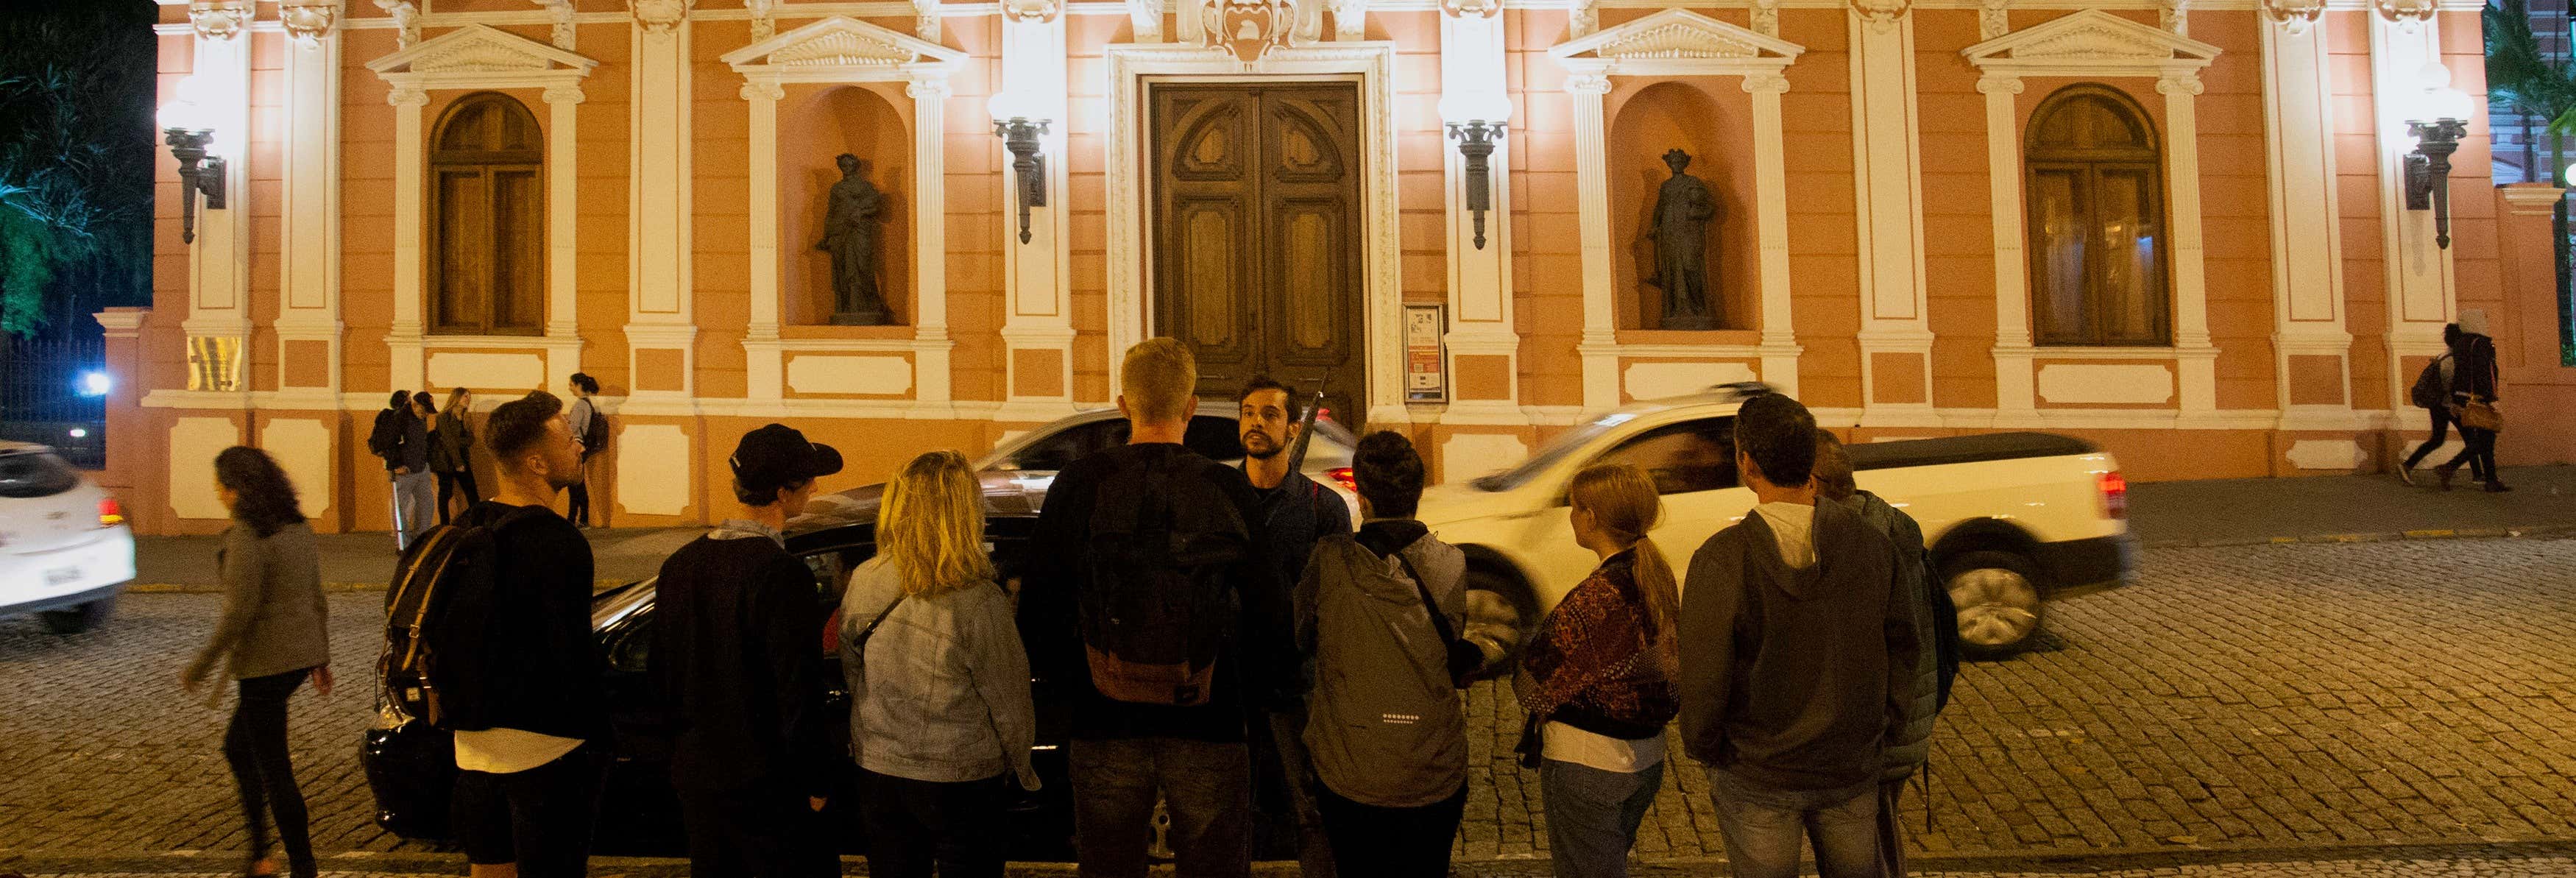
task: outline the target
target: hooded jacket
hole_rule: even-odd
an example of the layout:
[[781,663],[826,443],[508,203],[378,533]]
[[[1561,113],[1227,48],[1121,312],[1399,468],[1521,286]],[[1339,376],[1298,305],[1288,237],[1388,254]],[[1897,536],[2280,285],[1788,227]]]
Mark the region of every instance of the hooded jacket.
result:
[[1911,618],[1917,645],[1911,660],[1913,671],[1892,694],[1896,710],[1883,751],[1880,779],[1884,782],[1903,781],[1926,762],[1939,703],[1939,669],[1935,641],[1935,614],[1929,600],[1929,578],[1920,526],[1910,516],[1873,494],[1863,490],[1844,502],[1891,542],[1895,560],[1894,574],[1901,589],[1892,597]]
[[1912,691],[1916,628],[1899,592],[1905,581],[1895,575],[1895,554],[1886,538],[1843,504],[1824,502],[1814,508],[1812,534],[1816,563],[1801,569],[1784,563],[1771,528],[1761,515],[1752,515],[1713,536],[1693,556],[1683,589],[1681,718],[1686,752],[1694,759],[1765,787],[1791,791],[1835,790],[1876,781],[1891,721]]
[[[1395,808],[1435,804],[1457,793],[1466,779],[1467,749],[1463,703],[1447,671],[1447,648],[1432,623],[1420,590],[1426,587],[1455,632],[1464,629],[1464,552],[1431,536],[1420,522],[1397,520],[1365,524],[1357,537],[1331,534],[1319,541],[1296,591],[1298,644],[1315,656],[1317,677],[1304,736],[1321,782],[1336,794],[1367,805]],[[1418,589],[1404,565],[1425,580]]]

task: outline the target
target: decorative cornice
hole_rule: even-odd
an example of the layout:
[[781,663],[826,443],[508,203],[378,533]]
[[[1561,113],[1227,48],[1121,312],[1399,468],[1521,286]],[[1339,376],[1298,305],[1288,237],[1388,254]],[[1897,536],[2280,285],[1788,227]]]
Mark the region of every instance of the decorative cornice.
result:
[[869,76],[883,80],[909,79],[924,66],[946,69],[964,60],[966,53],[915,36],[846,17],[824,18],[722,55],[720,59],[747,77],[775,81],[829,81],[859,71],[876,71]]
[[1873,29],[1883,32],[1893,27],[1910,13],[1913,0],[1850,0],[1850,9]]
[[219,42],[233,40],[247,28],[254,16],[250,0],[191,0],[188,12],[191,26],[199,39]]
[[396,85],[388,92],[387,100],[390,105],[398,107],[423,107],[429,102],[425,89],[415,85]]
[[775,81],[746,81],[738,90],[738,96],[747,101],[765,100],[774,101],[782,100],[784,96],[784,87]]
[[1606,74],[1598,73],[1575,72],[1567,75],[1563,84],[1565,90],[1573,94],[1603,95],[1612,90],[1610,79]]
[[649,34],[667,34],[685,22],[696,0],[628,0],[629,12],[635,22]]
[[1989,74],[2024,76],[2191,78],[2220,54],[2220,48],[2169,31],[2095,9],[2081,11],[1971,46],[1961,52],[1970,64]]
[[2304,34],[2318,19],[2327,8],[2327,0],[2260,0],[2260,7],[2266,18],[2292,35]]
[[2440,0],[2372,0],[2372,8],[2382,18],[2393,23],[2410,26],[2417,25],[2429,20],[2442,9]]
[[1603,75],[1624,71],[1608,70],[1607,66],[1651,68],[1681,66],[1719,66],[1744,68],[1722,72],[1773,70],[1785,65],[1805,50],[1800,45],[1684,9],[1669,9],[1551,47],[1549,53],[1580,73],[1598,68]]
[[1006,20],[1024,23],[1039,23],[1052,22],[1063,12],[1064,0],[1000,0],[1000,12]]
[[1443,14],[1453,18],[1469,17],[1492,19],[1501,12],[1504,5],[1503,0],[1439,0]]
[[2567,189],[2544,183],[2528,183],[2502,186],[2497,188],[2508,207],[2508,212],[2514,215],[2548,215],[2554,212],[2555,206],[2564,199]]
[[1744,92],[1755,94],[1779,94],[1787,92],[1790,88],[1790,83],[1785,75],[1776,72],[1748,74],[1741,79],[1740,86]]
[[279,16],[282,27],[291,38],[306,44],[311,44],[333,33],[343,9],[341,0],[283,0],[280,5]]
[[546,88],[542,93],[542,100],[549,105],[562,103],[579,104],[585,101],[586,96],[582,88],[576,85],[559,85]]
[[2205,86],[2195,73],[2160,77],[2156,84],[2156,91],[2160,94],[2171,94],[2180,93],[2192,96],[2201,95]]
[[1976,87],[1979,92],[1987,94],[2004,93],[2017,95],[2023,93],[2026,86],[2020,77],[2007,73],[1988,73],[1978,80]]

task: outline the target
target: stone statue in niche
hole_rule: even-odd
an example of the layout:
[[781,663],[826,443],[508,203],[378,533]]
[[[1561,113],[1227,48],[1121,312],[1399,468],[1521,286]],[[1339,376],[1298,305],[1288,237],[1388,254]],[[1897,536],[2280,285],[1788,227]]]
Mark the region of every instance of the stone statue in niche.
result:
[[1717,202],[1706,182],[1685,172],[1693,157],[1677,147],[1662,155],[1673,175],[1662,183],[1644,237],[1655,242],[1654,269],[1644,281],[1663,290],[1660,329],[1707,330],[1719,326],[1708,283],[1707,230],[1718,214]]
[[833,325],[882,325],[889,321],[878,279],[877,226],[882,220],[884,194],[865,177],[868,163],[846,152],[835,160],[844,177],[830,189],[823,237],[816,249],[829,252],[836,312],[829,318]]

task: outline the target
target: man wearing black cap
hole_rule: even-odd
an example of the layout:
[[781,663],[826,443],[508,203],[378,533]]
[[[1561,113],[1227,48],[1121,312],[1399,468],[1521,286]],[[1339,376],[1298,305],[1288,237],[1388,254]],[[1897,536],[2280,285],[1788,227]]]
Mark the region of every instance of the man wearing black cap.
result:
[[826,733],[821,658],[823,624],[816,579],[804,563],[785,551],[782,529],[813,497],[817,477],[839,472],[841,454],[777,423],[746,433],[730,460],[737,506],[734,516],[669,557],[661,569],[650,671],[678,726],[670,768],[682,802],[694,878],[793,878],[838,875],[838,860],[815,812],[824,807],[834,755]]

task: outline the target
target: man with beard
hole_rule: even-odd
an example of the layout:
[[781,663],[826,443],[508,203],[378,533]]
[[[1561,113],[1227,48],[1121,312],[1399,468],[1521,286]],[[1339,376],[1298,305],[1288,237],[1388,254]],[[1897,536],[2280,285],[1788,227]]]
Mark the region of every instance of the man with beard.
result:
[[[1245,451],[1244,472],[1260,497],[1259,518],[1254,524],[1266,530],[1283,583],[1300,582],[1309,556],[1321,536],[1353,532],[1348,509],[1339,495],[1291,468],[1288,451],[1295,443],[1302,413],[1287,386],[1263,374],[1250,379],[1239,394],[1239,436]],[[1302,738],[1306,718],[1303,705],[1268,716],[1269,742],[1256,733],[1256,749],[1267,743],[1279,760],[1288,799],[1296,814],[1302,875],[1332,878],[1334,863],[1314,794],[1316,777]],[[1311,668],[1301,668],[1299,680],[1311,681]]]

